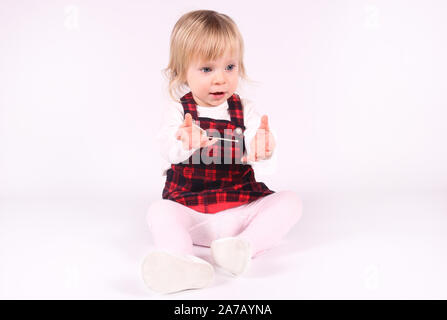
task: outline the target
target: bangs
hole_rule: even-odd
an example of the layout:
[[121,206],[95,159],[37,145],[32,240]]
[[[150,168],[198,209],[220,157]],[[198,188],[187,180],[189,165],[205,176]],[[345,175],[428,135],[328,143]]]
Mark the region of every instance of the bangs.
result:
[[233,30],[224,29],[221,27],[216,29],[212,28],[202,32],[197,33],[198,36],[193,38],[185,52],[187,56],[185,57],[188,63],[194,60],[197,60],[202,62],[207,61],[213,61],[221,57],[229,50],[230,55],[239,54],[235,59],[240,60],[241,50],[238,36],[231,31]]

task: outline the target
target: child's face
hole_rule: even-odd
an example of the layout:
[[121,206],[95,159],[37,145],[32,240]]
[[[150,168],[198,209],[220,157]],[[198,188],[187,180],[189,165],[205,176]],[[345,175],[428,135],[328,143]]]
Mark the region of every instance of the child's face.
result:
[[[228,49],[227,52],[220,58],[214,61],[200,61],[198,60],[192,61],[187,71],[187,83],[192,93],[194,99],[198,105],[211,107],[220,105],[230,97],[232,96],[238,85],[239,76],[238,59],[238,52],[236,51],[232,57],[230,54]],[[214,92],[223,92],[223,94],[215,95]]]

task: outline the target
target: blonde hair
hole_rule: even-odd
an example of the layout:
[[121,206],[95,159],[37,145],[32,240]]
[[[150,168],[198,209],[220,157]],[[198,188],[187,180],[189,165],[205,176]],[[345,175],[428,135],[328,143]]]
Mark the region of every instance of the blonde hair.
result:
[[174,101],[179,102],[179,95],[186,86],[186,75],[189,65],[194,59],[207,60],[214,60],[221,57],[229,47],[232,54],[239,48],[238,67],[240,77],[245,80],[249,80],[246,74],[245,67],[243,62],[244,46],[242,37],[235,22],[227,15],[210,10],[195,10],[182,15],[175,25],[172,31],[170,41],[170,54],[168,66],[163,71],[169,82],[169,95]]

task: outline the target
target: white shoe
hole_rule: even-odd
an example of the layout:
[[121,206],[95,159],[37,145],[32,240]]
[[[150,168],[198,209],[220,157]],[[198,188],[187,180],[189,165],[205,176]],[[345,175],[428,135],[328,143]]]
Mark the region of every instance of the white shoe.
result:
[[228,271],[234,275],[239,275],[245,272],[248,268],[250,264],[252,253],[251,246],[249,242],[243,239],[236,237],[228,237],[215,240],[211,243],[211,249],[213,258],[217,265]]
[[142,273],[144,281],[148,287],[160,293],[170,293],[190,289],[202,288],[211,284],[214,279],[214,267],[206,261],[197,257],[190,255],[179,255],[170,253],[163,251],[153,251],[145,258],[142,267]]

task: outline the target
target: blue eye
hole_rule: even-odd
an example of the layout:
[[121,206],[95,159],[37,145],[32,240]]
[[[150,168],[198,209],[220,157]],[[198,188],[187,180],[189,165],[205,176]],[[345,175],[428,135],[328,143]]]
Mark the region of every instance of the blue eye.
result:
[[[212,69],[209,67],[204,67],[199,70],[204,71],[202,72],[207,73],[211,72]],[[231,64],[227,66],[227,70],[229,71],[232,71],[236,66],[237,65]]]

